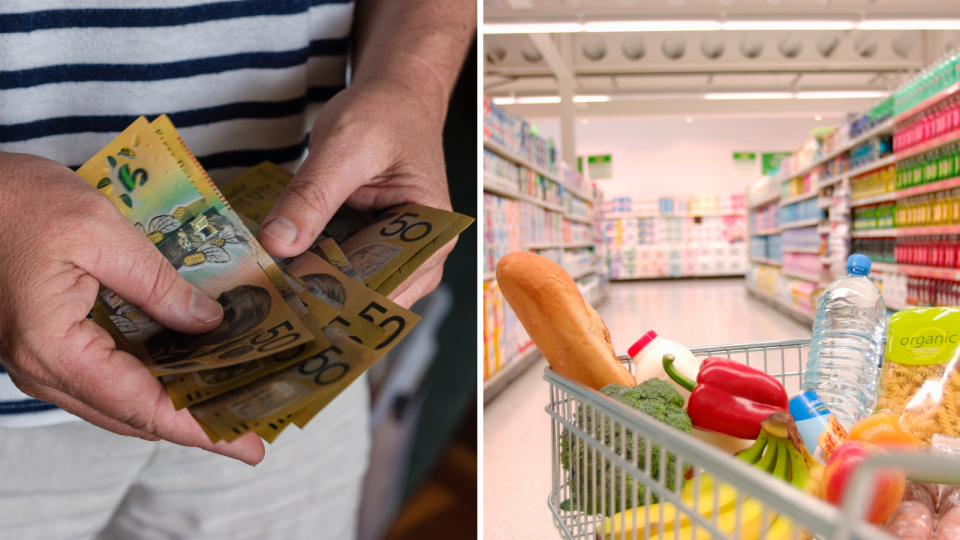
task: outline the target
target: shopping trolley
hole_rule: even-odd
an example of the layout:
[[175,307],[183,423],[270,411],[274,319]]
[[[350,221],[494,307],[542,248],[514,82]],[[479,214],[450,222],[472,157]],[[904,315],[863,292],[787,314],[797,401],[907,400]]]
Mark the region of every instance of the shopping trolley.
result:
[[[712,539],[741,540],[766,537],[767,528],[779,517],[785,517],[820,538],[836,540],[871,540],[895,538],[860,519],[857,511],[870,492],[871,472],[893,463],[911,470],[911,480],[960,484],[960,460],[902,455],[872,458],[858,468],[851,483],[853,493],[841,510],[806,494],[792,486],[720,450],[553,372],[548,366],[543,377],[550,384],[550,400],[546,410],[552,418],[552,489],[547,501],[555,524],[564,539]],[[790,396],[799,391],[809,338],[689,349],[697,357],[717,356],[738,360],[771,375],[782,383]],[[694,500],[685,499],[681,493],[683,471],[687,463],[695,473],[692,477]],[[719,500],[731,501],[730,494],[720,495],[721,483],[726,491],[735,490],[732,506],[719,507]],[[618,357],[635,374],[635,365],[627,354]],[[661,447],[655,468],[651,442]],[[793,527],[789,538],[800,538],[800,527]],[[670,467],[668,455],[674,456],[676,466]],[[651,524],[638,531],[637,522]],[[712,474],[712,484],[699,484],[706,480]]]

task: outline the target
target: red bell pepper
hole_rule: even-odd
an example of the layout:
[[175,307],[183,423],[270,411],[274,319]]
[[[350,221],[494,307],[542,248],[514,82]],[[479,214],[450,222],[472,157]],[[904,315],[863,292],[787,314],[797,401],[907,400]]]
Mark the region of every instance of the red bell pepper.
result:
[[713,357],[705,359],[702,363],[695,382],[679,373],[673,364],[674,357],[668,354],[663,357],[664,370],[678,384],[691,392],[687,411],[694,427],[707,431],[716,432],[743,439],[756,439],[760,433],[760,423],[776,411],[788,409],[788,398],[785,388],[775,379],[766,373],[729,359]]

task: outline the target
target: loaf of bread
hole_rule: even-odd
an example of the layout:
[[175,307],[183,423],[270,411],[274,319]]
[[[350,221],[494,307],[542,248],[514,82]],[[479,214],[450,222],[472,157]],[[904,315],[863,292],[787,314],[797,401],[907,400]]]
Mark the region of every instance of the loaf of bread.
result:
[[550,259],[527,252],[509,253],[498,261],[496,275],[501,291],[538,348],[555,372],[563,376],[597,390],[609,384],[636,385],[635,379],[617,359],[610,340],[609,331],[597,312],[586,303],[570,275]]

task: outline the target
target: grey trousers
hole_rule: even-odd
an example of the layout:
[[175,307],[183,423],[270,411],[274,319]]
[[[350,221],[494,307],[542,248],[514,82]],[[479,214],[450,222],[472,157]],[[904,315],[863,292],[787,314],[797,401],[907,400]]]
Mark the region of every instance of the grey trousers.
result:
[[301,431],[292,425],[268,448],[264,461],[255,468],[234,460],[197,449],[118,436],[84,422],[25,429],[0,429],[0,540],[50,540],[259,539],[354,539],[362,479],[368,463],[369,446],[367,386],[365,376],[347,389]]

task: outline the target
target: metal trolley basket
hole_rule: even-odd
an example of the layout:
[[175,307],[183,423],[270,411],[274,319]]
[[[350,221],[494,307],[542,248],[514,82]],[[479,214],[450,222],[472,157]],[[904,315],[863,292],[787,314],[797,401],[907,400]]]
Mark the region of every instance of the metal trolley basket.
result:
[[[895,538],[859,519],[857,510],[870,492],[872,471],[893,465],[910,467],[912,480],[946,482],[946,470],[957,476],[953,483],[960,483],[960,466],[955,458],[908,457],[903,454],[872,458],[856,469],[852,491],[841,510],[814,498],[720,450],[546,369],[544,379],[550,384],[550,400],[546,410],[552,418],[552,490],[547,500],[556,526],[565,539],[697,539],[706,538],[736,540],[767,537],[767,528],[780,515],[819,537],[838,540]],[[738,360],[772,375],[782,383],[790,396],[799,391],[802,371],[810,339],[691,348],[696,357],[719,356]],[[699,473],[692,477],[694,499],[685,501],[681,494],[683,468],[686,464]],[[718,509],[720,484],[737,492],[732,511]],[[629,356],[619,356],[633,374],[636,368]],[[597,507],[587,512],[576,509],[577,501]],[[800,527],[793,527],[787,538],[802,538]],[[705,473],[713,476],[714,481],[699,488]],[[651,442],[660,447],[658,459],[653,457]],[[668,455],[675,456],[676,466],[668,467]],[[651,524],[638,531],[637,522]],[[653,497],[665,504],[654,504]]]

